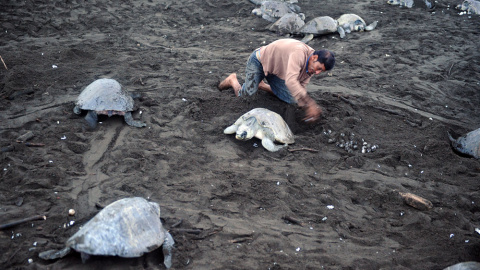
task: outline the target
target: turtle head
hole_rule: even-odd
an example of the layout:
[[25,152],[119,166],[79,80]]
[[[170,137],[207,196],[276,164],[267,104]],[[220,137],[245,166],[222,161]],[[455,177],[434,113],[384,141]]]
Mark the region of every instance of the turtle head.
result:
[[356,31],[360,32],[365,30],[365,24],[360,20],[356,20],[353,24],[353,30]]
[[256,8],[252,10],[252,14],[258,16],[262,16],[262,12],[260,8]]
[[388,0],[387,3],[387,4],[394,5],[399,5],[400,3],[400,1],[398,0]]
[[253,138],[255,135],[257,130],[256,123],[256,118],[254,117],[250,117],[245,120],[244,123],[239,126],[236,132],[236,139],[244,141]]
[[463,3],[456,6],[456,9],[463,10],[461,11],[466,11],[468,10],[470,6],[470,2],[469,0],[465,0],[464,2],[463,0]]

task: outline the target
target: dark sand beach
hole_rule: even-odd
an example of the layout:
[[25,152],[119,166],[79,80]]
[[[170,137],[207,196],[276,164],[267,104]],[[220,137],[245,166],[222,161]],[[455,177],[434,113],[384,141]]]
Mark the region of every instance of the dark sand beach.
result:
[[[334,69],[313,77],[307,89],[324,111],[319,122],[312,124],[303,123],[303,110],[263,92],[244,98],[235,97],[232,90],[218,92],[217,83],[231,72],[236,72],[243,83],[245,64],[253,49],[283,37],[267,30],[269,22],[250,14],[255,5],[246,0],[198,0],[184,1],[162,0],[62,0],[2,0],[0,4],[0,54],[5,64],[0,63],[0,147],[11,147],[10,151],[0,152],[0,223],[4,223],[37,215],[45,215],[47,219],[27,222],[0,231],[0,269],[164,269],[161,247],[139,258],[93,257],[83,264],[79,252],[60,259],[46,262],[38,257],[39,252],[63,247],[67,239],[106,205],[121,198],[140,196],[160,204],[162,221],[175,240],[172,269],[441,269],[462,261],[480,261],[480,235],[475,229],[480,227],[480,163],[476,159],[458,155],[450,146],[447,131],[460,135],[480,127],[480,15],[460,15],[453,7],[461,1],[438,0],[434,12],[419,4],[411,9],[388,5],[386,1],[298,0],[307,19],[327,15],[335,18],[344,13],[357,13],[368,23],[379,21],[374,31],[349,33],[343,40],[336,34],[315,37],[309,44],[312,48],[333,50],[337,61]],[[145,128],[129,127],[120,116],[102,116],[96,130],[88,129],[83,116],[73,113],[74,102],[83,88],[98,78],[114,78],[130,91],[140,93],[134,118],[148,124]],[[286,150],[271,153],[265,150],[258,139],[242,142],[222,132],[244,113],[259,106],[280,113],[295,134],[295,143]],[[411,192],[432,202],[433,209],[422,211],[405,204],[398,192]],[[345,138],[377,147],[374,152],[348,151],[331,141]],[[35,147],[15,141],[28,131],[35,135],[28,142],[44,145]],[[76,209],[76,215],[68,216],[68,209]]]

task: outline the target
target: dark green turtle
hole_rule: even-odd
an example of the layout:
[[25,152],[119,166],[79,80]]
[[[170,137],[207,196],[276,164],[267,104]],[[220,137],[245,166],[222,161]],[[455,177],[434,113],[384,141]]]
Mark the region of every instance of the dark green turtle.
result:
[[134,109],[134,101],[131,94],[124,89],[120,83],[112,79],[98,79],[93,82],[84,89],[78,97],[75,103],[75,106],[73,110],[75,114],[80,114],[82,110],[87,110],[88,112],[85,118],[91,128],[95,128],[97,124],[98,119],[97,115],[102,114],[110,116],[115,115],[120,115],[124,116],[125,121],[128,125],[136,127],[145,127],[147,124],[134,120],[131,113]]
[[94,217],[84,225],[82,226],[80,230],[67,240],[65,249],[59,250],[51,250],[39,253],[39,257],[45,260],[57,259],[65,256],[70,253],[72,249],[81,252],[83,262],[91,255],[114,256],[129,258],[142,256],[143,254],[154,250],[163,245],[164,263],[167,268],[171,268],[171,251],[174,244],[174,240],[170,234],[162,225],[160,218],[160,208],[158,204],[154,202],[149,202],[143,198],[137,197],[121,199],[110,204],[103,209]]
[[456,139],[448,132],[448,136],[450,140],[452,147],[457,151],[463,154],[471,156],[477,159],[480,159],[480,128],[479,128],[468,133]]

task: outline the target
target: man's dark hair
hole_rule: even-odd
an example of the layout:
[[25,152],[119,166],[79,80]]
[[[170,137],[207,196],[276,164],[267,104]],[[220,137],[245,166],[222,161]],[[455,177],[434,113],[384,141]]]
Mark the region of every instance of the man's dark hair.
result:
[[318,50],[313,53],[314,55],[318,55],[318,60],[319,62],[324,64],[326,70],[332,70],[335,64],[335,57],[333,52],[326,50]]

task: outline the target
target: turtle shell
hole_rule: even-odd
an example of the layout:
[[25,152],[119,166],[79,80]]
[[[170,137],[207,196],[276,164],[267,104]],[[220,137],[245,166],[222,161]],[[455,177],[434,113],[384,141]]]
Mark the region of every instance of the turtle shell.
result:
[[345,25],[346,24],[351,24],[353,25],[356,21],[360,21],[364,24],[362,25],[366,25],[365,21],[359,16],[355,14],[342,14],[337,20],[338,24],[341,26]]
[[338,23],[337,20],[333,19],[332,17],[326,16],[321,16],[313,19],[307,22],[304,26],[299,29],[299,33],[308,34],[321,35],[326,34],[333,33],[337,32]]
[[133,111],[134,107],[134,101],[130,94],[124,89],[120,83],[113,79],[107,79],[105,78],[96,80],[87,86],[78,97],[75,104],[79,108],[83,110],[87,110],[102,111],[106,110],[119,111]]
[[268,28],[270,31],[278,33],[282,35],[290,33],[291,34],[299,33],[298,32],[298,30],[306,24],[300,15],[295,13],[288,13],[284,15]]
[[265,128],[272,130],[275,136],[275,140],[281,143],[285,143],[290,144],[294,143],[294,136],[287,124],[280,115],[274,112],[264,108],[256,108],[241,116],[237,122],[243,122],[251,117],[255,117],[258,124]]
[[403,6],[408,8],[412,8],[414,4],[414,0],[388,0],[386,4],[395,5]]
[[159,247],[163,244],[166,236],[166,232],[160,220],[160,208],[158,204],[154,202],[149,202],[143,198],[137,197],[132,198],[127,198],[116,201],[102,209],[96,216],[85,224],[80,230],[67,240],[66,246],[75,249],[76,251],[86,253],[92,255],[101,255],[127,257],[138,257]]
[[262,18],[269,21],[274,22],[279,18],[283,16],[288,13],[291,13],[300,12],[300,7],[296,6],[296,5],[285,2],[273,1],[266,1],[261,4],[260,11],[261,9]]

